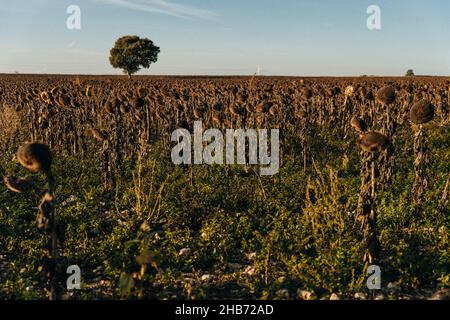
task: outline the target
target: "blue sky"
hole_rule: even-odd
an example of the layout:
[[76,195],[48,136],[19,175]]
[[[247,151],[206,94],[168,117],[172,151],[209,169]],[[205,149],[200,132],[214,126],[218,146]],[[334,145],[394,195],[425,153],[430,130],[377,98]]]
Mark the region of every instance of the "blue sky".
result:
[[[450,75],[450,1],[440,0],[214,0],[0,0],[0,72],[98,74],[120,74],[121,70],[113,69],[108,62],[109,50],[117,38],[123,35],[134,34],[152,39],[161,49],[158,62],[138,74],[254,74],[259,63],[263,75],[318,75],[343,76],[369,74],[380,75],[403,75],[408,68],[413,68],[417,74]],[[366,26],[367,7],[373,4],[381,8],[381,30],[369,31]],[[69,5],[78,5],[81,9],[81,30],[70,30],[65,26],[68,15],[65,11]]]

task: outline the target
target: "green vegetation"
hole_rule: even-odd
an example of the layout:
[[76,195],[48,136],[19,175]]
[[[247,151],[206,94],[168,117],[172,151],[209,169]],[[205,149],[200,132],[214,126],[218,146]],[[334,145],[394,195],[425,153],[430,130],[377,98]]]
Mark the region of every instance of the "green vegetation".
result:
[[414,69],[408,69],[405,75],[407,77],[411,77],[415,76],[415,74],[413,70]]

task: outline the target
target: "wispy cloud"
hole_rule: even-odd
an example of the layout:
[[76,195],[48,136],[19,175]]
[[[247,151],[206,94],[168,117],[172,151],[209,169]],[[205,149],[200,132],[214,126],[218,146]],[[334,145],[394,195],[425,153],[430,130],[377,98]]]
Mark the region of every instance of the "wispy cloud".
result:
[[85,56],[102,57],[106,57],[108,54],[108,52],[104,52],[96,51],[85,49],[79,49],[72,47],[68,46],[70,47],[59,48],[54,50],[54,53],[61,54],[72,55]]
[[176,3],[171,1],[165,0],[96,0],[104,3],[122,7],[125,8],[138,11],[163,14],[181,18],[196,18],[212,20],[217,16],[216,13],[210,10],[198,8],[190,5]]

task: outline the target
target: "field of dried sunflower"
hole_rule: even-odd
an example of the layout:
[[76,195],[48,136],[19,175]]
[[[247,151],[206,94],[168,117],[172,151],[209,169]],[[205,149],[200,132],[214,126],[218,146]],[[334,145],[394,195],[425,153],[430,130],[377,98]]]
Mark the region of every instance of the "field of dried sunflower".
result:
[[[136,77],[133,82],[115,77],[95,77],[3,75],[0,79],[0,175],[6,177],[0,187],[0,299],[44,299],[49,296],[46,251],[49,234],[36,223],[36,199],[19,188],[49,184],[47,171],[35,170],[33,175],[19,164],[17,150],[28,141],[46,144],[53,154],[52,173],[56,180],[56,188],[50,200],[56,221],[53,237],[58,244],[54,275],[60,289],[58,299],[81,299],[139,298],[148,299],[208,299],[239,298],[262,299],[397,298],[442,298],[447,295],[450,282],[449,228],[450,126],[450,80],[445,78],[354,78]],[[223,130],[233,128],[280,128],[281,168],[275,176],[259,176],[259,170],[247,165],[175,166],[170,160],[171,132],[178,128],[191,129],[195,120],[202,120],[204,127]],[[366,269],[370,263],[379,265],[382,271],[382,289],[374,294],[366,288]],[[75,264],[81,268],[81,290],[65,291],[66,268]]]

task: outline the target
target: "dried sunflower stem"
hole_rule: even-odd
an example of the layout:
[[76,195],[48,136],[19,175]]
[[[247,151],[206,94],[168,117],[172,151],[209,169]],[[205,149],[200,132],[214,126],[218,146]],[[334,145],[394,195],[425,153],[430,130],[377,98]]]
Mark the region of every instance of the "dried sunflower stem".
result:
[[44,271],[48,279],[49,293],[49,300],[58,300],[60,291],[59,284],[59,280],[57,274],[58,245],[57,234],[57,225],[55,215],[55,209],[53,201],[54,199],[55,181],[51,171],[46,173],[47,182],[49,189],[42,195],[38,209],[38,228],[44,229],[46,238],[47,252],[44,258]]
[[442,195],[441,199],[440,199],[438,207],[439,211],[444,211],[444,209],[448,201],[449,193],[450,175],[450,173],[447,178],[446,182]]
[[367,244],[367,251],[364,257],[364,261],[372,262],[379,257],[378,256],[380,246],[377,234],[376,217],[376,210],[375,206],[376,198],[376,181],[375,158],[373,153],[366,152],[362,152],[363,165],[361,169],[361,185],[358,205],[357,214],[357,218],[361,224],[362,237]]
[[416,208],[419,209],[423,201],[423,196],[428,185],[428,179],[427,175],[425,171],[425,167],[428,162],[428,148],[426,138],[426,134],[421,124],[418,128],[415,132],[414,146],[415,160],[414,162],[415,178],[412,191]]

